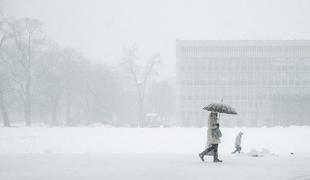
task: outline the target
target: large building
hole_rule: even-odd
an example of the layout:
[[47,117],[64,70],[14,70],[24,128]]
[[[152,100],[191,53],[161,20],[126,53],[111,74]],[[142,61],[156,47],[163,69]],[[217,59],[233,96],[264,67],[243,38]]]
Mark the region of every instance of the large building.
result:
[[204,126],[208,115],[202,108],[206,105],[213,102],[223,102],[232,106],[237,110],[238,115],[221,115],[221,123],[225,126],[244,126],[253,127],[257,126],[298,125],[310,125],[310,40],[244,40],[202,41],[176,40],[176,47],[177,91],[177,118],[180,126]]

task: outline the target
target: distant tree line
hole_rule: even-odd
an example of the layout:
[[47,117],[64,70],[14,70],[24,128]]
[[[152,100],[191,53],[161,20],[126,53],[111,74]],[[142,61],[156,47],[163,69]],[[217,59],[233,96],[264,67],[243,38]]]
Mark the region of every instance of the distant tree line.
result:
[[175,94],[173,82],[167,81],[157,82],[151,79],[156,75],[156,68],[160,66],[161,56],[157,53],[151,55],[149,60],[141,61],[146,64],[139,63],[135,46],[125,49],[123,54],[119,54],[123,60],[116,65],[109,65],[102,63],[95,63],[75,49],[61,47],[44,33],[44,25],[36,19],[8,19],[1,15],[0,20],[0,113],[3,125],[8,127],[15,123],[24,122],[25,126],[30,126],[34,123],[55,126],[64,126],[87,125],[99,123],[116,126],[140,126],[147,125],[147,113],[156,114],[156,119],[169,124],[175,112],[174,105]]

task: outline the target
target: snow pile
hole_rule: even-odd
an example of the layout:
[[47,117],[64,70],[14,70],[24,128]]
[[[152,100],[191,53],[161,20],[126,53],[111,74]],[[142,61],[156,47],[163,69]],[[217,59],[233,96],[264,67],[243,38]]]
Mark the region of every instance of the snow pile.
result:
[[[19,128],[0,128],[0,153],[121,153],[126,154],[130,153],[175,154],[181,153],[194,154],[202,151],[206,144],[206,128],[118,128],[96,127],[57,127],[53,128],[43,127],[34,127],[30,128],[23,127]],[[223,137],[221,138],[222,142],[219,147],[220,154],[227,154],[234,151],[234,140],[239,131],[245,132],[242,139],[242,152],[267,155],[269,151],[276,154],[305,153],[310,153],[310,145],[306,138],[310,136],[310,127],[290,127],[286,128],[278,127],[272,128],[222,128]],[[264,149],[266,151],[250,152],[253,149]]]
[[277,156],[276,154],[272,153],[267,149],[263,148],[262,150],[252,149],[251,150],[249,153],[245,153],[248,155],[252,157],[257,157],[272,156]]

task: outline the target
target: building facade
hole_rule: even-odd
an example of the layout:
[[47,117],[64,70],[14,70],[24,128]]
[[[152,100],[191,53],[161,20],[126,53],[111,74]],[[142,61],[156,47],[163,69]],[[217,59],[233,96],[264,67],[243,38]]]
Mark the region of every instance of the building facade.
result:
[[237,110],[238,115],[221,115],[221,124],[228,127],[237,126],[257,127],[266,126],[310,125],[310,41],[306,40],[273,40],[259,41],[261,40],[239,41],[232,40],[224,41],[202,41],[176,40],[176,47],[177,94],[177,118],[180,126],[205,126],[208,113],[201,108],[212,102],[223,102],[232,106]]

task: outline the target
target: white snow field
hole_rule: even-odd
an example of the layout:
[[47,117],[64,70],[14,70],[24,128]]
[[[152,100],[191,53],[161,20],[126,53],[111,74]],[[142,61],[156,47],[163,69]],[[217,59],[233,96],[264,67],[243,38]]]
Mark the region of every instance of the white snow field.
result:
[[[43,180],[70,179],[75,180],[94,179],[103,180],[124,179],[129,180],[152,179],[176,179],[180,180],[191,179],[260,179],[286,179],[295,180],[310,179],[310,127],[266,128],[222,128],[223,137],[219,149],[220,157],[224,163],[212,163],[212,157],[206,157],[204,164],[196,155],[203,150],[206,139],[206,128],[158,128],[154,129],[142,128],[107,128],[103,127],[73,128],[58,128],[39,127],[27,128],[21,127],[19,128],[0,128],[0,180]],[[229,153],[234,150],[234,139],[239,131],[243,131],[244,135],[242,141],[243,153],[234,155]],[[260,157],[252,157],[256,154]]]
[[127,154],[119,154],[45,154],[2,154],[0,157],[0,179],[3,180],[95,180],[188,180],[204,180],[208,179],[212,180],[216,179],[227,180],[286,180],[286,179],[293,180],[310,179],[310,170],[309,157],[298,156],[294,157],[289,156],[273,157],[265,157],[257,158],[241,156],[222,155],[223,163],[212,163],[209,158],[207,162],[203,163],[197,159],[197,155],[181,154]]

